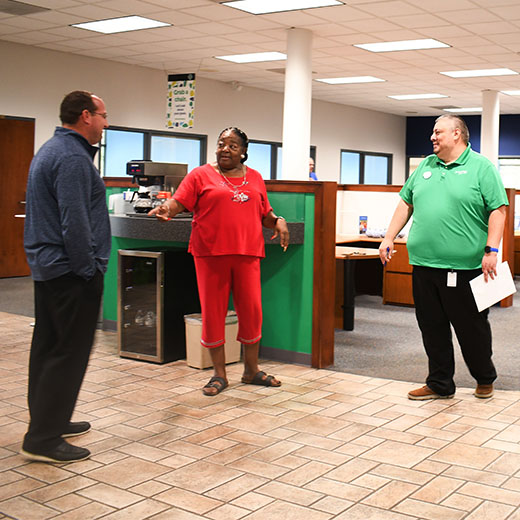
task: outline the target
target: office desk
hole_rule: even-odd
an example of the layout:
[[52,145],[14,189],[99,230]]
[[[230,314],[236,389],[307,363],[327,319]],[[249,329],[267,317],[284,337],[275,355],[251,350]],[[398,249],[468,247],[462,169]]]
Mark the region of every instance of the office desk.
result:
[[344,273],[343,298],[343,329],[350,331],[354,329],[355,290],[355,261],[362,260],[376,259],[379,260],[379,253],[377,249],[370,248],[354,247],[336,246],[335,251],[336,259],[343,260]]
[[[383,304],[392,304],[410,306],[414,305],[412,290],[412,267],[409,263],[408,253],[405,238],[396,238],[394,242],[394,246],[396,253],[382,272],[379,267],[377,269],[367,265],[367,269],[361,269],[364,275],[364,279],[360,279],[360,270],[358,270],[356,283],[359,291],[359,283],[368,284],[371,279],[380,286],[382,291],[377,294],[382,294],[383,298]],[[383,238],[378,238],[368,237],[364,235],[336,235],[336,245],[378,247]],[[361,291],[370,294],[375,294],[373,286],[367,287],[363,286]]]

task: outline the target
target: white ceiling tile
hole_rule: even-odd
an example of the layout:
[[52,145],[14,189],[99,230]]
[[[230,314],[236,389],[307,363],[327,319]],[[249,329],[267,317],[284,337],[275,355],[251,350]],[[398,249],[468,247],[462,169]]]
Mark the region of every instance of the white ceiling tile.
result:
[[122,15],[147,15],[152,13],[159,12],[164,9],[160,6],[138,0],[104,0],[101,2],[97,2],[98,6],[108,9],[121,12]]
[[189,30],[193,30],[195,34],[210,35],[226,35],[230,33],[236,33],[238,28],[225,24],[217,24],[210,22],[203,22],[194,24],[184,25],[182,29]]
[[466,10],[452,11],[445,14],[441,12],[438,16],[451,23],[455,20],[460,20],[462,26],[472,23],[498,22],[502,20],[489,10],[479,9],[474,9],[472,10]]
[[206,23],[208,20],[195,16],[191,15],[181,11],[176,11],[170,10],[168,11],[161,11],[154,14],[154,18],[156,18],[163,22],[172,24],[175,26],[179,26],[190,25],[200,23]]
[[249,17],[245,17],[234,19],[230,19],[225,22],[228,26],[233,27],[241,32],[248,31],[262,31],[270,29],[280,29],[280,24],[266,18],[262,16],[251,16]]
[[486,9],[499,8],[515,5],[518,6],[518,0],[473,0],[473,3],[478,6],[480,6]]
[[65,44],[64,44],[63,40],[58,42],[53,42],[45,43],[38,45],[38,47],[61,52],[76,53],[77,49],[76,47],[72,47]]
[[489,10],[499,17],[505,20],[520,20],[520,6],[517,0],[514,5],[507,7],[501,6],[503,7],[493,7]]
[[[398,25],[392,23],[386,19],[382,18],[371,18],[371,19],[355,21],[346,24],[349,28],[362,33],[368,33],[373,35],[382,32],[387,31],[398,30],[402,28]],[[374,36],[375,39],[372,41],[381,41],[381,38]],[[357,43],[370,43],[361,41]]]
[[24,3],[29,3],[36,6],[55,10],[70,7],[81,5],[81,0],[31,0]]
[[[516,28],[513,24],[505,21],[500,22],[491,22],[472,24],[465,24],[465,29],[475,34],[484,36],[501,34],[514,32]],[[520,40],[520,34],[519,37]]]
[[444,11],[465,10],[470,10],[476,7],[476,4],[470,0],[437,0],[434,2],[426,2],[423,0],[407,0],[409,3],[434,14],[438,14]]
[[258,44],[271,43],[273,42],[272,38],[267,37],[260,33],[256,32],[249,32],[241,33],[237,32],[235,33],[226,35],[227,39],[238,43],[242,42],[248,44]]
[[20,32],[20,29],[11,25],[7,25],[3,23],[0,23],[0,39],[2,34],[3,35],[18,33]]
[[59,26],[68,25],[82,21],[82,18],[75,15],[70,14],[57,11],[45,11],[40,13],[32,14],[27,16],[28,19],[32,19],[39,20],[43,22],[50,23],[54,26]]
[[298,27],[311,26],[314,24],[324,23],[322,19],[316,17],[314,13],[315,9],[310,9],[303,11],[296,11],[284,12],[262,15],[268,20],[283,26],[290,27]]
[[193,33],[190,31],[185,31],[184,37],[178,38],[170,38],[154,40],[150,40],[137,38],[132,38],[132,42],[140,42],[155,41],[163,47],[173,50],[181,48],[200,48],[204,46],[197,41],[198,40],[193,38]]
[[235,18],[241,18],[245,16],[244,12],[239,10],[222,5],[217,5],[212,3],[206,6],[184,9],[183,12],[193,16],[196,16],[206,20],[221,22]]
[[434,15],[425,13],[426,14],[420,14],[404,16],[392,16],[387,19],[403,28],[412,29],[417,29],[425,27],[440,26],[447,24],[445,20]]
[[448,44],[454,47],[462,48],[480,46],[486,45],[489,42],[486,39],[476,35],[470,35],[466,36],[444,38],[444,43]]
[[313,43],[319,38],[324,38],[337,35],[342,35],[349,32],[354,32],[353,30],[341,24],[327,23],[317,25],[313,26],[312,30],[313,34]]
[[40,31],[27,31],[29,32],[19,33],[18,35],[11,39],[11,41],[33,45],[59,41],[61,41],[65,38],[50,34]]
[[477,56],[485,56],[487,60],[489,56],[503,55],[504,51],[503,47],[490,44],[488,45],[476,46],[471,49],[471,53]]
[[444,42],[444,38],[452,37],[467,36],[472,34],[464,28],[456,25],[443,25],[439,26],[437,25],[432,27],[423,27],[417,30],[425,36],[431,38],[437,39]]
[[[158,5],[164,8],[170,9],[181,10],[186,8],[195,7],[202,7],[207,6],[212,4],[212,2],[205,0],[148,0],[148,3]],[[176,4],[172,7],[172,1]]]
[[121,12],[104,8],[96,5],[84,5],[80,6],[62,9],[62,12],[71,14],[76,15],[85,19],[85,21],[98,20],[114,18],[121,16]]
[[65,46],[74,48],[78,50],[86,50],[102,48],[104,47],[102,43],[90,41],[87,39],[76,39],[72,40],[64,40],[63,42]]
[[25,33],[18,33],[16,34],[2,34],[2,40],[25,45],[30,45],[34,44],[34,42],[31,38],[27,37],[24,36]]
[[506,48],[510,51],[516,53],[520,53],[520,40],[519,42],[513,43],[503,44],[504,48]]
[[371,17],[370,13],[354,8],[349,5],[342,5],[344,6],[339,6],[317,9],[312,11],[313,16],[320,19],[340,23],[369,18]]
[[[335,36],[328,39],[331,43],[330,47],[336,48],[336,52],[341,51],[341,49],[345,49],[345,52],[349,54],[353,53],[365,55],[368,51],[353,46],[359,43],[366,42],[370,35],[365,34],[363,35],[357,33],[340,36]],[[323,49],[325,46],[322,46]]]
[[422,10],[410,4],[410,3],[398,0],[388,0],[386,1],[375,2],[359,6],[359,10],[365,11],[371,14],[379,17],[402,16],[419,14]]
[[101,45],[107,47],[112,46],[117,47],[125,45],[130,45],[134,42],[129,38],[127,36],[128,33],[118,34],[99,34],[88,32],[88,36],[87,41],[92,43]]
[[39,20],[25,16],[12,16],[7,18],[2,19],[2,23],[16,27],[24,31],[39,30],[43,30],[55,26],[53,23]]
[[493,37],[488,37],[490,40],[498,44],[503,45],[514,43],[520,43],[520,34],[518,30],[516,32],[504,33],[491,36]]

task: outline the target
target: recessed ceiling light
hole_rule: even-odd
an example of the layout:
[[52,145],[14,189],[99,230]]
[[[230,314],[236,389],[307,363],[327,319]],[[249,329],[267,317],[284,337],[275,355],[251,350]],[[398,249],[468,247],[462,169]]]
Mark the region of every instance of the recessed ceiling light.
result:
[[449,45],[434,39],[420,39],[416,40],[410,40],[386,42],[360,44],[356,44],[353,46],[373,52],[389,52],[396,51],[419,50],[450,47]]
[[455,78],[480,77],[492,76],[515,75],[519,73],[507,68],[498,68],[496,69],[464,70],[454,71],[440,72],[440,74]]
[[260,62],[271,61],[284,60],[288,57],[285,54],[278,52],[261,52],[257,53],[241,54],[236,55],[218,56],[214,57],[223,60],[230,61],[236,63],[245,63]]
[[444,98],[448,97],[448,96],[435,93],[427,93],[423,94],[417,94],[401,95],[387,96],[390,98],[398,100],[410,100],[429,99]]
[[472,107],[470,108],[445,108],[444,111],[456,113],[478,112],[482,112],[482,107]]
[[507,91],[501,91],[501,93],[506,94],[512,96],[520,96],[520,90],[509,90]]
[[236,0],[232,1],[220,2],[224,5],[245,11],[254,14],[262,14],[286,11],[298,10],[331,6],[344,5],[344,2],[337,0]]
[[129,16],[124,17],[95,21],[76,24],[72,24],[71,26],[79,28],[107,34],[140,30],[161,27],[170,26],[173,24],[158,21],[138,16]]
[[357,77],[347,77],[329,78],[315,79],[317,81],[329,84],[344,84],[361,83],[382,82],[386,81],[386,80],[371,76],[361,76]]

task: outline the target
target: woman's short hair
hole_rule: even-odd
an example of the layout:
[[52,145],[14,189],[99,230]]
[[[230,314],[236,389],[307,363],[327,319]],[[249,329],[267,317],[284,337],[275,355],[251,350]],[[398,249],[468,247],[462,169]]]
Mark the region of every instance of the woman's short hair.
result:
[[60,119],[63,124],[76,124],[80,116],[85,109],[92,113],[96,111],[96,106],[92,98],[92,93],[85,91],[73,91],[65,96],[60,106]]

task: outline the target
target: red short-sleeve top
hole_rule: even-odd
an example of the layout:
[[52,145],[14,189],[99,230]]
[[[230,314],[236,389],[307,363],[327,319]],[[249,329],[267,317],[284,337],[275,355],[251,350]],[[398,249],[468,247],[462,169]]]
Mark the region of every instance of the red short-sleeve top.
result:
[[[193,212],[192,231],[188,250],[195,256],[245,255],[265,257],[265,250],[262,229],[262,220],[271,210],[264,181],[259,172],[248,167],[246,169],[246,184],[240,187],[244,180],[243,176],[239,178],[224,177],[209,164],[194,169],[184,178],[173,197],[188,210]],[[242,196],[237,197],[229,183],[237,187]]]

